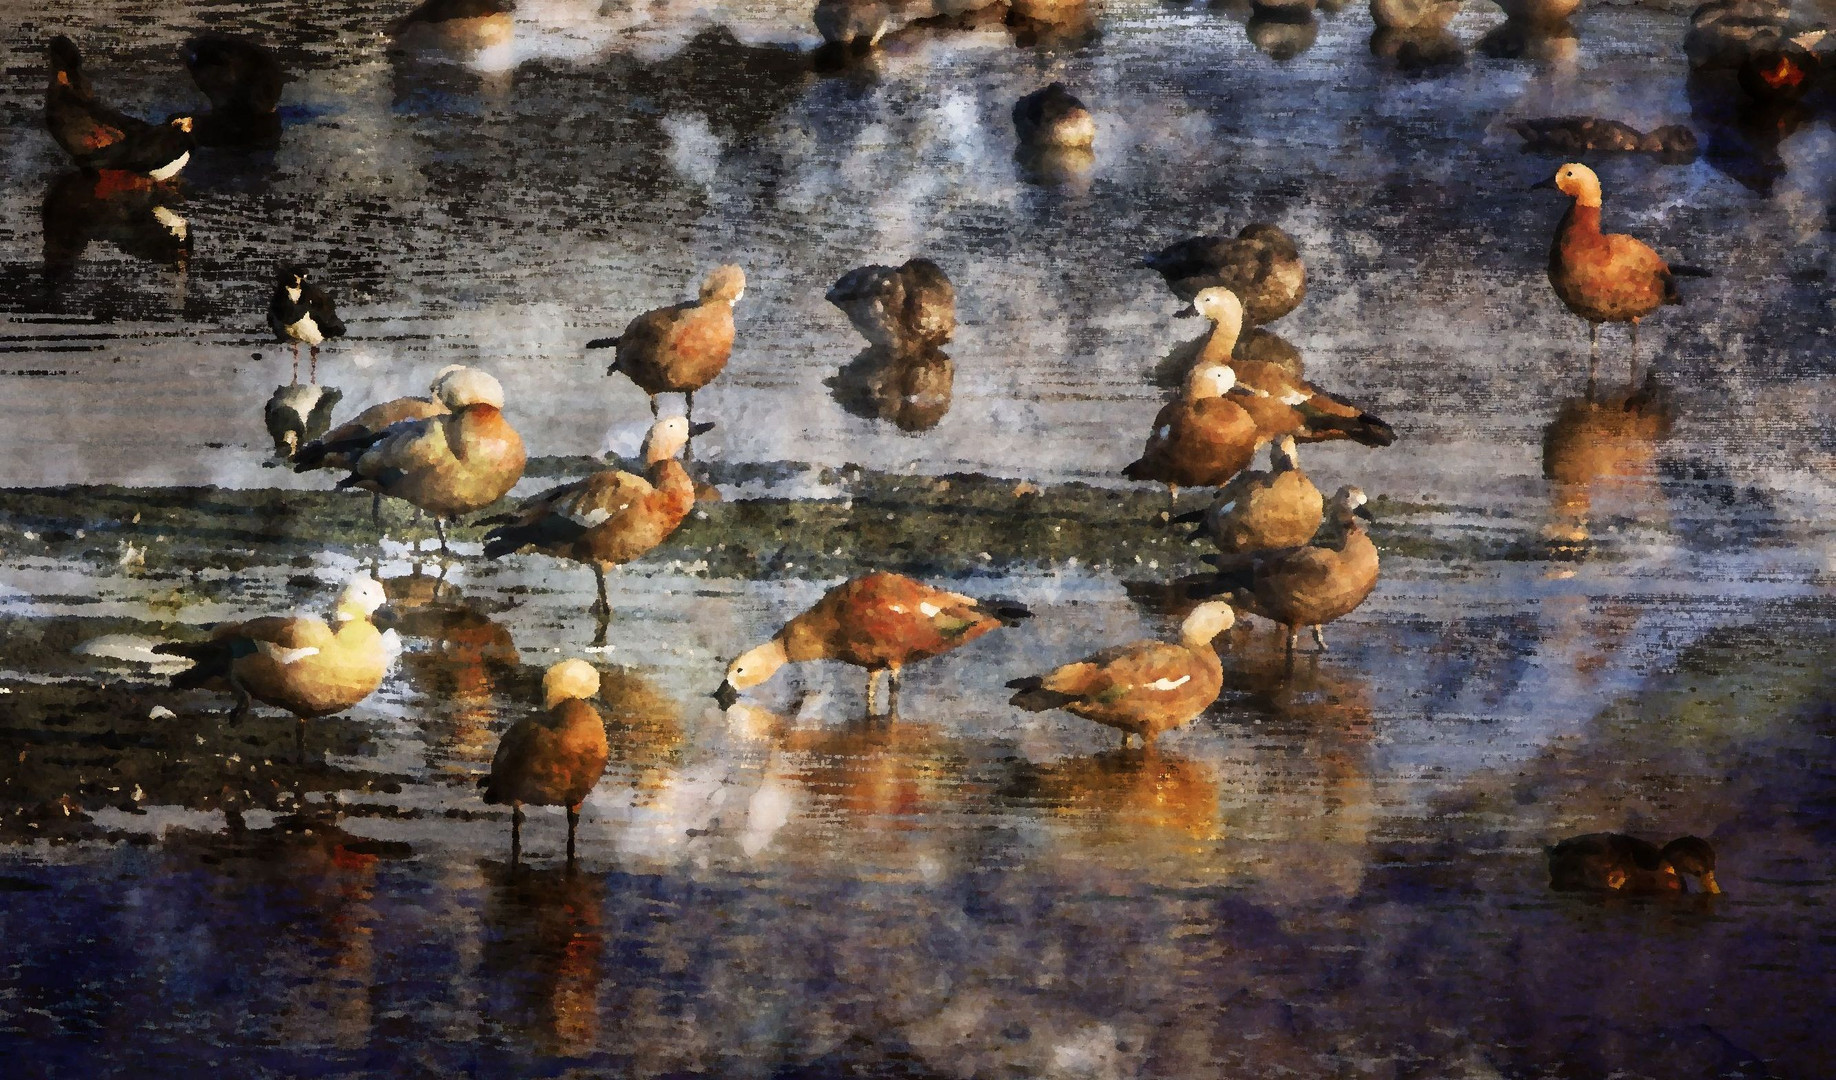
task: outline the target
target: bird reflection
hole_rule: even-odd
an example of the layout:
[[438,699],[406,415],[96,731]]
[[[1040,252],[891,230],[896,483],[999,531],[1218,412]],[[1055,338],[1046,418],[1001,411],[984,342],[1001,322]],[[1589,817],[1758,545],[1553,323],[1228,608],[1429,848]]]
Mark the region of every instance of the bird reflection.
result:
[[570,868],[535,869],[525,866],[484,866],[489,888],[482,917],[487,934],[480,963],[491,1021],[529,1037],[545,1054],[578,1055],[596,1048],[599,1035],[599,993],[604,974],[605,931],[602,920],[606,886],[600,877],[576,873]]
[[[329,429],[334,409],[343,397],[341,389],[312,383],[301,384],[295,383],[277,386],[264,408],[264,422],[274,443],[275,464],[288,463],[303,445],[326,434]],[[258,362],[263,358],[258,352],[251,357]]]
[[1041,187],[1058,188],[1073,196],[1088,193],[1095,162],[1094,152],[1088,147],[1066,147],[1038,146],[1022,143],[1016,149],[1014,158],[1019,176],[1023,181]]
[[1542,22],[1528,20],[1508,19],[1504,23],[1492,29],[1478,41],[1476,48],[1484,55],[1497,59],[1524,59],[1549,63],[1565,63],[1573,60],[1578,51],[1579,33],[1566,21]]
[[795,772],[795,778],[823,804],[877,830],[912,828],[918,816],[939,808],[956,792],[963,759],[959,747],[931,724],[902,720],[896,712],[852,721],[841,727],[792,728],[784,732],[780,744]]
[[685,746],[681,705],[641,671],[626,667],[601,667],[600,674],[599,710],[605,719],[611,751],[609,771],[622,773],[625,782],[631,784],[642,795],[660,790],[670,774],[680,766]]
[[1590,553],[1592,503],[1608,485],[1626,496],[1655,491],[1655,464],[1660,442],[1668,435],[1674,415],[1669,396],[1653,372],[1641,383],[1601,395],[1591,378],[1585,395],[1564,402],[1543,433],[1543,470],[1551,491],[1551,516],[1543,534],[1552,556],[1583,559]]
[[435,706],[427,712],[430,753],[450,770],[463,767],[464,763],[489,763],[493,744],[491,727],[499,711],[494,699],[529,700],[535,692],[511,685],[519,674],[519,654],[509,630],[469,604],[459,589],[439,577],[425,574],[417,563],[412,573],[383,579],[384,591],[398,617],[395,630],[405,638],[428,643],[404,653],[401,662],[409,685]]
[[58,177],[48,186],[42,207],[44,277],[49,283],[64,280],[72,273],[92,240],[106,240],[128,256],[186,271],[193,245],[188,223],[178,210],[180,195],[172,185],[155,183],[116,171],[94,172],[76,170]]
[[852,415],[891,422],[903,431],[915,433],[932,430],[948,412],[952,403],[954,368],[952,359],[939,349],[931,348],[906,353],[877,345],[863,350],[826,383],[837,403]]
[[1306,52],[1315,42],[1319,28],[1318,20],[1309,14],[1304,18],[1293,18],[1286,14],[1269,14],[1259,10],[1245,23],[1245,33],[1252,45],[1278,62],[1290,60]]
[[1686,85],[1695,127],[1706,135],[1704,157],[1716,169],[1759,195],[1770,195],[1778,180],[1788,171],[1780,150],[1781,144],[1798,132],[1815,115],[1810,107],[1791,97],[1755,98],[1743,92],[1737,75],[1726,71],[1692,70]]
[[1440,74],[1458,67],[1465,60],[1465,51],[1458,38],[1445,27],[1430,24],[1406,28],[1394,27],[1378,27],[1370,37],[1369,48],[1372,55],[1392,61],[1401,72],[1414,75]]
[[1221,835],[1218,785],[1206,768],[1193,760],[1150,746],[1146,748],[1114,750],[1019,769],[1002,794],[1011,801],[1030,804],[1083,823],[1104,839],[1134,842],[1144,833],[1158,833],[1191,840],[1210,840]]

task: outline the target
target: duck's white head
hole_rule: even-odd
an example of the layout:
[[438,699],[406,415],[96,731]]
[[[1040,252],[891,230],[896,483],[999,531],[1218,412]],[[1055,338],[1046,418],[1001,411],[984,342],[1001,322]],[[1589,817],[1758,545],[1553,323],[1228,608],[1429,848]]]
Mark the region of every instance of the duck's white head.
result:
[[1243,319],[1243,308],[1240,298],[1228,288],[1218,286],[1201,290],[1194,296],[1193,305],[1196,311],[1215,325],[1218,332],[1223,333],[1234,339],[1241,331]]
[[745,275],[739,266],[730,264],[717,267],[706,276],[700,290],[700,298],[704,301],[723,301],[731,305],[737,303],[743,295],[746,285]]
[[1222,397],[1235,387],[1237,379],[1233,368],[1227,364],[1200,364],[1189,373],[1186,384],[1186,396],[1193,400]]
[[457,364],[449,364],[438,371],[429,386],[429,397],[441,397],[441,388],[448,377],[454,373],[468,370],[465,365]]
[[680,415],[656,421],[646,436],[643,449],[643,457],[646,465],[653,465],[672,458],[681,453],[689,440],[690,428],[688,420]]
[[1554,177],[1554,184],[1558,190],[1574,198],[1580,206],[1599,207],[1601,203],[1601,186],[1597,174],[1586,165],[1572,162],[1561,165]]
[[382,584],[367,573],[360,573],[349,580],[341,592],[336,607],[336,612],[340,622],[356,618],[368,619],[387,602],[387,597]]
[[461,368],[444,375],[438,380],[436,394],[447,407],[455,412],[470,405],[486,405],[501,409],[504,403],[503,391],[500,383],[493,376],[474,368]]
[[1371,520],[1373,515],[1365,508],[1368,501],[1366,494],[1359,488],[1348,485],[1340,488],[1333,496],[1332,505],[1333,516],[1338,520],[1347,521],[1354,516]]
[[1229,630],[1235,623],[1235,612],[1226,601],[1212,600],[1198,605],[1187,614],[1180,627],[1180,637],[1183,643],[1208,644],[1220,634]]
[[574,699],[590,699],[598,694],[600,686],[600,676],[597,670],[585,661],[578,659],[568,659],[559,662],[548,668],[543,677],[544,708],[551,709],[563,701]]
[[781,641],[773,639],[742,654],[729,665],[724,682],[714,695],[724,707],[730,707],[739,692],[756,686],[770,679],[789,659]]

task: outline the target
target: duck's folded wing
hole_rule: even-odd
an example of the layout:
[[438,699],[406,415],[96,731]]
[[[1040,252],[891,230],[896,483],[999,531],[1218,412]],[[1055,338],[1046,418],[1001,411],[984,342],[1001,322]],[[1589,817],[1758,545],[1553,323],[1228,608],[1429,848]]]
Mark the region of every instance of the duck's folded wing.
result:
[[303,291],[303,299],[323,335],[329,337],[342,336],[346,330],[345,324],[338,318],[332,298],[323,290],[315,286],[307,285]]
[[366,478],[381,479],[454,463],[456,459],[450,445],[445,416],[438,416],[420,420],[402,421],[378,433],[372,444],[356,462],[355,472]]
[[1098,704],[1112,704],[1127,698],[1150,700],[1157,696],[1178,691],[1191,680],[1191,654],[1181,647],[1160,642],[1141,642],[1097,654],[1083,663],[1094,668],[1088,675],[1079,674],[1082,685],[1080,697]]

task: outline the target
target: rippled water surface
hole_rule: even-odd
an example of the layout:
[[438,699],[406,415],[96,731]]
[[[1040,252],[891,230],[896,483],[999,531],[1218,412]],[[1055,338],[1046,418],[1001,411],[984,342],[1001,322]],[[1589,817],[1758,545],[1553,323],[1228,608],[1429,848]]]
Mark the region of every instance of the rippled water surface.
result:
[[[1818,112],[1735,131],[1715,90],[1687,79],[1679,13],[1600,6],[1534,60],[1489,56],[1502,16],[1474,0],[1450,27],[1459,54],[1424,71],[1378,55],[1362,6],[1319,15],[1311,48],[1282,62],[1257,49],[1290,33],[1230,9],[1113,2],[1095,9],[1095,35],[1036,40],[997,24],[896,34],[873,60],[829,64],[804,8],[522,0],[510,39],[467,61],[394,56],[384,30],[405,4],[0,4],[0,912],[0,1050],[29,1076],[1526,1077],[1836,1076],[1831,646],[1830,129]],[[1154,365],[1200,330],[1136,257],[1171,239],[1261,219],[1289,230],[1308,261],[1309,299],[1272,328],[1304,352],[1309,374],[1394,424],[1397,445],[1303,450],[1322,489],[1355,482],[1374,495],[1384,580],[1320,654],[1285,658],[1270,627],[1249,618],[1222,641],[1227,687],[1215,708],[1147,754],[1070,715],[1012,710],[1003,683],[1111,643],[1172,632],[1177,578],[1200,551],[1150,519],[1162,504],[1120,481],[1160,401]],[[259,410],[288,363],[263,329],[268,278],[282,258],[314,266],[353,328],[321,360],[348,407],[421,388],[449,361],[491,369],[546,481],[605,451],[631,454],[650,416],[643,395],[582,349],[641,309],[686,298],[712,264],[738,261],[749,275],[731,367],[695,404],[717,427],[695,451],[727,499],[613,581],[614,618],[596,642],[588,572],[532,555],[486,564],[470,532],[443,566],[400,513],[376,544],[363,501],[304,496],[329,481],[270,468]],[[44,38],[70,33],[105,97],[146,117],[199,107],[175,45],[203,27],[261,35],[291,67],[278,150],[198,153],[168,198],[189,246],[82,205],[39,116]],[[226,701],[78,651],[82,642],[326,604],[359,565],[385,578],[408,650],[376,696],[304,731],[273,712],[229,722]],[[1527,189],[1560,159],[1521,153],[1510,119],[1565,113],[1694,126],[1710,153],[1688,165],[1603,159],[1607,221],[1716,274],[1643,326],[1636,379],[1624,328],[1609,328],[1591,388],[1584,327],[1555,301],[1542,270],[1561,198]],[[1027,603],[1038,616],[910,671],[897,716],[867,719],[859,671],[807,664],[724,711],[709,697],[727,661],[851,572],[893,568]],[[933,425],[891,423],[842,376],[864,345],[821,294],[847,268],[917,255],[944,266],[960,296],[945,412]],[[476,795],[499,732],[535,706],[541,669],[566,653],[600,666],[614,762],[586,805],[578,866],[564,867],[560,812],[534,809],[513,867],[507,815]],[[1543,845],[1603,829],[1713,840],[1724,896],[1594,902],[1547,892]],[[1091,103],[1100,134],[1089,172],[1047,183],[1014,158],[1012,101],[1057,78]],[[1025,480],[1045,487],[992,514],[951,505]]]

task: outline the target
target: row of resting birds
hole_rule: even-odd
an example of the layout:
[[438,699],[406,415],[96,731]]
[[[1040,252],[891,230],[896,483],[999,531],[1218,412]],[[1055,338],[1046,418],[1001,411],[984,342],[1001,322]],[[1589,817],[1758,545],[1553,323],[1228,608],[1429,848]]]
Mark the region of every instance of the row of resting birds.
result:
[[[1346,398],[1310,383],[1294,350],[1259,327],[1296,309],[1306,295],[1306,270],[1293,239],[1273,225],[1253,224],[1237,234],[1186,239],[1143,260],[1212,327],[1203,339],[1169,359],[1178,389],[1153,419],[1141,456],[1123,471],[1129,479],[1165,484],[1176,504],[1181,487],[1216,489],[1209,509],[1177,519],[1197,523],[1218,549],[1174,640],[1117,644],[1046,673],[1012,680],[1012,705],[1029,711],[1062,710],[1112,728],[1143,745],[1201,715],[1221,694],[1224,675],[1215,640],[1247,612],[1282,625],[1290,651],[1305,627],[1324,650],[1323,626],[1356,610],[1377,585],[1379,565],[1363,491],[1348,484],[1326,498],[1299,466],[1298,443],[1345,440],[1382,448],[1396,439],[1392,427]],[[347,332],[332,298],[298,266],[283,266],[274,282],[268,327],[294,350],[293,376],[268,405],[277,448],[296,471],[341,470],[338,486],[403,500],[432,517],[444,551],[446,522],[493,507],[522,479],[526,456],[497,379],[478,369],[450,365],[435,376],[427,396],[380,402],[331,429],[337,394],[316,383],[319,346]],[[742,269],[723,265],[707,275],[695,300],[638,314],[620,334],[587,343],[615,352],[607,374],[623,374],[648,395],[655,420],[643,444],[643,474],[612,467],[542,492],[485,521],[487,559],[530,550],[593,569],[601,634],[610,611],[605,572],[659,547],[692,513],[698,489],[681,459],[695,433],[692,396],[725,371],[735,340],[733,311],[746,289]],[[904,666],[951,651],[1032,614],[1018,603],[969,597],[896,574],[875,571],[840,584],[769,639],[733,659],[715,696],[726,706],[791,663],[832,660],[866,669],[870,714],[882,672],[894,703]],[[208,640],[159,647],[192,662],[173,685],[230,689],[241,711],[257,700],[305,720],[347,711],[379,688],[396,646],[374,620],[385,599],[378,582],[360,575],[343,589],[331,623],[309,616],[266,618],[216,627]],[[606,731],[591,704],[598,676],[585,661],[567,660],[548,671],[543,711],[506,731],[484,785],[488,800],[511,803],[519,827],[524,803],[567,807],[571,858],[580,803],[606,767]],[[1569,163],[1547,182],[1574,199],[1551,248],[1549,278],[1560,300],[1590,325],[1596,349],[1600,323],[1638,321],[1680,298],[1674,278],[1701,272],[1669,264],[1636,238],[1600,232],[1600,180],[1584,165]],[[192,139],[191,117],[148,126],[96,103],[73,44],[54,39],[45,118],[54,137],[82,168],[163,183],[185,166]],[[867,266],[846,274],[827,294],[875,348],[900,356],[935,350],[955,332],[955,288],[936,262],[916,258],[899,267]],[[1713,887],[1711,851],[1636,848],[1586,837],[1571,854],[1579,869],[1551,874],[1575,887],[1661,891],[1691,872]],[[280,85],[253,51],[190,42],[186,60],[222,116],[271,115]],[[1088,110],[1059,83],[1020,100],[1013,117],[1021,143],[1070,152],[1088,149],[1096,131]],[[660,417],[659,395],[683,395],[684,415]],[[298,346],[312,350],[307,385],[298,383]],[[1250,468],[1267,446],[1269,469]]]

